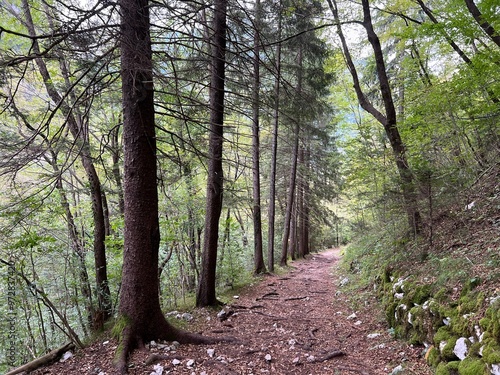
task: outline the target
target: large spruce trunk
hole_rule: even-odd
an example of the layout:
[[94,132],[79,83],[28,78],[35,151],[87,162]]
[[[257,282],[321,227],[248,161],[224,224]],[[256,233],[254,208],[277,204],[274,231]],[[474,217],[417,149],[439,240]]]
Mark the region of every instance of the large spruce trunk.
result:
[[124,156],[124,214],[125,222],[123,271],[119,310],[119,318],[116,327],[120,335],[120,344],[117,355],[117,366],[123,374],[127,371],[126,361],[128,353],[133,349],[152,339],[162,339],[196,343],[213,342],[212,339],[178,330],[170,325],[162,314],[158,292],[159,288],[158,265],[160,237],[158,211],[156,148],[153,93],[152,56],[148,4],[148,0],[122,0],[120,4],[122,17],[121,32],[121,42],[122,54],[121,59],[122,93],[124,120],[123,128]]

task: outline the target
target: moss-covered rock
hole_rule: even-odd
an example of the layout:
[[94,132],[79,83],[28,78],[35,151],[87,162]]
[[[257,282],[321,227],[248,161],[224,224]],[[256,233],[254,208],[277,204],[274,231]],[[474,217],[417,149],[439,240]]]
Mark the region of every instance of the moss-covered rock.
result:
[[473,315],[468,315],[464,316],[455,316],[451,319],[450,326],[451,330],[454,334],[459,336],[468,337],[474,334],[474,329],[475,321]]
[[480,328],[484,331],[488,331],[491,323],[491,319],[486,317],[485,317],[481,319],[480,318],[479,324]]
[[451,337],[452,336],[451,332],[448,327],[449,326],[443,326],[438,329],[434,336],[434,343],[436,347],[439,347],[439,344],[444,341],[448,341]]
[[452,375],[446,365],[446,363],[442,362],[440,363],[439,363],[436,369],[435,375]]
[[461,361],[451,361],[453,362],[445,363],[447,362],[442,362],[437,366],[436,371],[436,375],[457,375],[459,374],[458,369],[460,362]]
[[408,288],[408,298],[410,302],[414,305],[421,305],[427,300],[428,300],[431,295],[431,285],[409,285]]
[[394,328],[396,325],[396,319],[395,314],[396,310],[400,303],[396,302],[392,301],[392,302],[386,304],[385,310],[385,314],[386,320],[389,326]]
[[461,361],[453,361],[448,363],[447,362],[446,367],[454,374],[458,374],[458,369]]
[[458,302],[458,312],[461,314],[466,314],[473,313],[479,310],[479,308],[483,305],[485,298],[484,293],[480,292],[480,293],[470,292],[462,296],[461,296]]
[[441,358],[439,350],[434,346],[432,346],[426,356],[427,362],[429,365],[435,368],[439,367],[438,366],[441,362]]
[[395,320],[396,324],[402,325],[406,327],[409,324],[407,320],[407,316],[408,308],[406,304],[402,303],[400,305],[399,303],[395,310]]
[[490,375],[490,371],[489,371],[487,366],[482,359],[469,357],[459,363],[458,370],[458,375]]
[[476,357],[480,356],[481,349],[483,346],[484,345],[480,342],[476,342],[478,341],[474,342],[473,342],[469,349],[468,355],[471,356],[476,356]]
[[448,361],[457,360],[457,358],[454,352],[454,350],[458,337],[450,337],[450,339],[446,341],[445,340],[445,345],[443,345],[441,350],[441,344],[440,346],[441,352],[441,356],[444,360]]
[[442,288],[436,292],[433,297],[434,297],[435,300],[439,302],[444,302],[449,300],[450,291],[446,288]]
[[[419,345],[425,343],[435,343],[426,355],[427,363],[436,369],[436,374],[447,375],[467,375],[471,374],[480,375],[487,372],[490,365],[500,363],[500,299],[489,307],[481,320],[479,314],[482,310],[486,300],[485,296],[482,292],[478,292],[476,288],[482,281],[478,278],[470,278],[464,285],[459,300],[450,300],[450,291],[444,288],[433,294],[431,285],[418,285],[409,278],[401,277],[396,281],[387,268],[380,276],[380,289],[387,322],[394,330],[395,337],[407,340],[410,344]],[[460,337],[464,338],[475,337],[471,341],[467,340],[468,346],[467,356],[463,361],[459,361],[454,351],[457,341]]]
[[496,307],[491,307],[492,313],[492,318],[491,325],[489,331],[492,333],[493,337],[497,339],[497,341],[500,341],[500,309],[494,308]]
[[480,351],[482,356],[485,363],[490,364],[495,364],[500,363],[500,344],[493,338],[486,338],[488,339],[483,339],[482,343],[482,347]]

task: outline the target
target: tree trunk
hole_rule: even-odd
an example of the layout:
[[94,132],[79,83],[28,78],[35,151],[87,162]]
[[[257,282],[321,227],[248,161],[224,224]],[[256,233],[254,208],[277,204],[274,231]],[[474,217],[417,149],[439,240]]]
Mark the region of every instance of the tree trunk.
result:
[[282,253],[280,261],[280,266],[287,266],[288,251],[288,247],[290,236],[290,229],[292,217],[294,200],[295,200],[295,189],[297,170],[298,149],[299,143],[300,124],[297,122],[295,126],[294,137],[294,142],[292,154],[292,163],[290,175],[289,186],[289,192],[288,192],[284,226],[284,231],[282,243]]
[[158,208],[156,144],[154,114],[152,60],[148,0],[122,0],[120,4],[121,12],[121,61],[122,93],[124,120],[123,124],[124,158],[124,189],[125,215],[123,273],[117,327],[120,331],[120,343],[117,354],[117,365],[122,374],[127,372],[126,355],[136,347],[152,339],[176,340],[180,342],[211,342],[215,340],[178,330],[167,322],[161,311],[158,291],[159,287],[158,273],[160,232],[159,227]]
[[298,255],[297,227],[298,221],[297,215],[298,207],[297,209],[298,203],[298,201],[294,200],[292,208],[291,220],[290,225],[289,252],[288,250],[291,260],[296,260]]
[[278,21],[278,41],[276,53],[276,75],[274,95],[275,97],[272,135],[271,154],[270,186],[269,191],[268,224],[268,270],[273,273],[274,270],[275,246],[275,219],[276,197],[276,176],[277,154],[278,127],[279,123],[280,92],[281,58],[281,25],[282,21],[281,12],[281,1],[279,2]]
[[189,242],[188,249],[188,253],[190,268],[188,279],[188,289],[191,291],[195,291],[199,274],[197,259],[197,223],[195,211],[194,196],[195,195],[193,183],[193,177],[191,168],[187,163],[184,167],[184,174],[187,180],[188,200],[188,236]]
[[266,272],[263,255],[262,223],[261,220],[261,199],[260,176],[260,147],[259,130],[260,92],[260,35],[259,31],[260,25],[260,15],[261,11],[260,0],[256,0],[255,5],[255,20],[254,25],[255,29],[254,36],[254,44],[253,69],[254,75],[252,105],[253,114],[252,129],[252,135],[253,189],[253,216],[254,238],[254,273],[258,274]]
[[363,12],[364,16],[363,25],[367,32],[368,38],[374,53],[381,94],[385,109],[385,115],[376,109],[363,92],[355,66],[353,62],[343,33],[340,24],[337,7],[335,0],[328,0],[329,5],[334,16],[347,65],[353,79],[354,87],[360,106],[374,117],[378,122],[382,124],[391,145],[396,164],[401,180],[401,187],[409,226],[417,235],[421,230],[421,218],[417,206],[413,176],[406,158],[406,151],[397,127],[396,111],[393,100],[379,38],[373,28],[368,0],[362,0]]
[[213,34],[211,39],[212,51],[212,58],[210,92],[210,121],[209,156],[206,211],[204,244],[200,277],[196,299],[196,303],[198,307],[218,304],[215,291],[216,279],[217,252],[219,228],[219,221],[222,207],[223,191],[223,175],[222,160],[223,138],[225,68],[226,32],[227,28],[226,19],[227,0],[215,0],[215,11],[213,25]]
[[379,39],[373,28],[369,5],[369,0],[362,0],[364,18],[363,24],[367,32],[368,38],[373,50],[375,58],[377,74],[379,81],[380,89],[385,109],[385,121],[383,124],[395,157],[402,184],[402,188],[410,229],[411,227],[417,235],[421,232],[422,226],[420,214],[418,210],[413,176],[406,158],[406,151],[397,126],[397,117],[384,59],[383,53]]
[[119,139],[119,126],[117,125],[111,130],[110,134],[111,142],[112,164],[112,174],[117,188],[119,212],[123,217],[124,211],[124,203],[122,181],[122,177],[120,171],[120,159],[121,149]]
[[[292,210],[295,198],[295,191],[297,171],[297,166],[299,149],[300,129],[300,121],[297,117],[293,135],[294,141],[292,155],[292,162],[290,175],[289,188],[285,217],[283,238],[282,245],[282,253],[280,263],[281,266],[287,266],[288,248],[288,243],[290,235],[290,225],[292,217]],[[297,60],[298,71],[297,94],[300,99],[302,88],[302,48],[300,45]]]
[[224,222],[224,230],[221,249],[220,258],[220,262],[222,263],[223,262],[226,248],[229,248],[230,243],[231,227],[230,225],[231,221],[231,210],[229,207],[227,210],[226,218]]
[[308,196],[309,192],[306,172],[307,174],[308,166],[307,156],[308,152],[302,148],[299,155],[299,164],[302,165],[302,174],[300,175],[298,204],[298,226],[299,230],[298,241],[298,256],[304,258],[309,252],[309,219]]

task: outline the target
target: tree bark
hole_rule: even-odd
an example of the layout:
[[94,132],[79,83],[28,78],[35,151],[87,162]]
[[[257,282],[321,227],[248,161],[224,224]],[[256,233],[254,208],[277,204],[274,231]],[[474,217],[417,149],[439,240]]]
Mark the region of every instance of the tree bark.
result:
[[367,32],[368,38],[373,50],[375,59],[378,79],[385,110],[385,121],[383,124],[395,157],[402,184],[402,189],[406,207],[409,225],[418,235],[421,232],[422,226],[420,214],[418,210],[415,192],[414,180],[406,158],[406,150],[397,127],[397,119],[396,110],[393,99],[383,53],[379,39],[373,28],[369,4],[369,0],[362,0],[363,12],[364,15],[363,24]]
[[156,143],[154,113],[152,59],[148,0],[122,0],[120,4],[121,14],[121,60],[122,94],[124,120],[123,125],[124,159],[124,220],[125,218],[123,272],[117,328],[120,332],[120,344],[118,348],[116,365],[123,374],[127,372],[127,356],[130,351],[148,341],[154,339],[176,340],[180,342],[202,343],[215,342],[212,339],[178,330],[167,322],[161,311],[158,291],[159,287],[158,273],[160,232],[159,227],[158,208]]
[[296,260],[298,255],[298,246],[297,231],[298,217],[297,215],[298,207],[300,196],[299,199],[295,199],[293,202],[291,217],[290,227],[289,246],[288,252],[290,256],[291,260]]
[[[294,129],[294,135],[293,133],[294,141],[292,155],[292,161],[289,184],[289,190],[287,198],[287,202],[285,216],[284,229],[282,245],[282,253],[280,261],[281,266],[287,266],[288,248],[291,222],[295,197],[297,169],[298,156],[299,150],[300,128],[299,118],[295,119],[296,123]],[[297,61],[298,70],[297,86],[296,90],[299,98],[301,96],[302,86],[302,60],[303,54],[302,47],[299,46]]]
[[227,0],[215,0],[215,9],[213,25],[213,34],[211,38],[212,52],[211,78],[210,89],[210,125],[208,179],[207,184],[207,197],[205,227],[204,245],[202,257],[202,263],[199,284],[195,303],[198,307],[218,304],[215,291],[216,279],[217,252],[219,228],[219,221],[222,208],[223,190],[223,175],[222,160],[223,138],[224,101],[226,35],[227,28],[226,19]]
[[274,269],[275,247],[275,219],[276,197],[276,177],[277,155],[277,145],[279,121],[280,95],[281,55],[281,26],[282,22],[281,9],[281,1],[279,2],[278,21],[278,43],[276,49],[276,59],[275,63],[276,67],[276,74],[274,94],[275,97],[272,134],[271,155],[270,184],[269,193],[268,222],[268,270],[273,273]]
[[300,124],[297,122],[295,127],[294,134],[294,144],[292,154],[292,164],[291,168],[289,186],[289,190],[287,198],[287,202],[285,216],[284,230],[282,244],[282,253],[280,261],[280,266],[286,266],[287,264],[289,240],[293,241],[294,239],[290,239],[291,225],[292,216],[293,212],[293,206],[295,198],[295,190],[297,170],[298,149],[299,143]]
[[259,30],[260,26],[260,17],[261,9],[260,0],[256,0],[255,4],[254,41],[253,71],[254,75],[252,102],[253,119],[252,124],[252,135],[253,189],[253,216],[254,238],[254,273],[258,274],[266,272],[263,254],[262,224],[261,217],[261,199],[260,176],[260,141],[259,137],[260,97],[260,34]]
[[119,139],[119,130],[120,126],[116,125],[111,131],[110,134],[111,142],[112,164],[112,174],[117,188],[118,198],[118,205],[120,214],[123,216],[124,212],[124,202],[123,193],[122,178],[120,170],[120,159],[121,149]]
[[309,204],[308,200],[309,194],[309,187],[306,174],[308,170],[308,149],[301,149],[299,156],[299,164],[303,166],[303,171],[300,177],[299,190],[300,197],[298,200],[300,203],[298,213],[299,230],[298,249],[298,256],[303,258],[310,252],[309,247]]

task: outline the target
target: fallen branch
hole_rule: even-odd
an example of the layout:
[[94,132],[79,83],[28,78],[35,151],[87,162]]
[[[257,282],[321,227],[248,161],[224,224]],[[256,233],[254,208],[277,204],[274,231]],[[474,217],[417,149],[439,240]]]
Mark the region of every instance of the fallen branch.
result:
[[75,345],[72,343],[68,343],[63,346],[59,348],[53,350],[47,354],[34,360],[11,371],[4,375],[11,375],[18,374],[24,372],[30,372],[35,370],[43,366],[48,365],[54,362],[60,358],[64,353],[75,348]]
[[343,351],[338,350],[327,354],[324,356],[316,358],[312,361],[310,362],[315,363],[320,363],[328,360],[346,355]]
[[261,350],[259,349],[250,349],[248,350],[242,354],[246,355],[250,355],[252,354],[261,352]]

